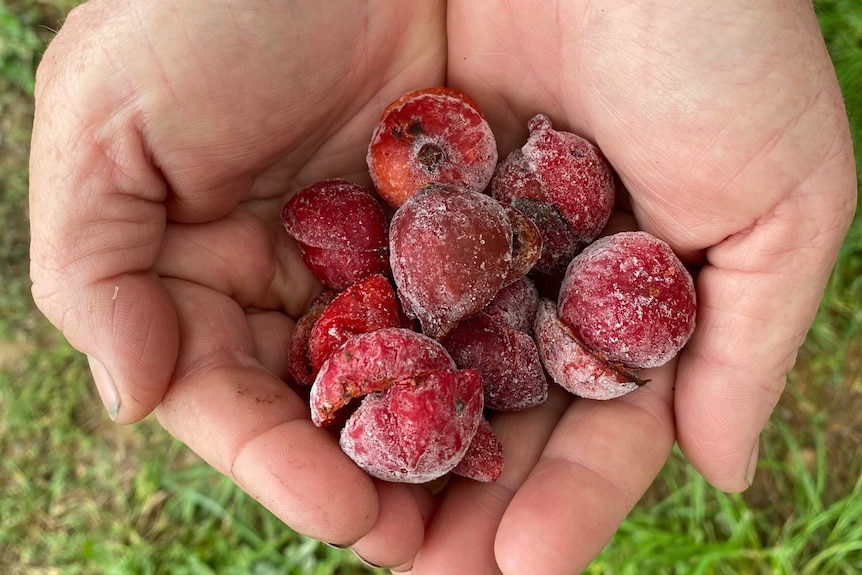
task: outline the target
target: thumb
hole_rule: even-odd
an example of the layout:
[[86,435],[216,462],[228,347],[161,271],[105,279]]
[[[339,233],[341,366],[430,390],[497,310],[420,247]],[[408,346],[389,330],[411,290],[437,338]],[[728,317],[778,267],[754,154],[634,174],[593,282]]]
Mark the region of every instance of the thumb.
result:
[[51,322],[61,330],[73,346],[89,356],[98,390],[112,419],[126,423],[144,418],[158,403],[163,396],[176,361],[178,349],[178,325],[173,303],[156,274],[149,271],[157,257],[165,227],[165,184],[147,160],[131,107],[121,105],[102,66],[81,61],[77,69],[69,64],[62,32],[48,50],[39,71],[30,163],[31,278],[34,301]]

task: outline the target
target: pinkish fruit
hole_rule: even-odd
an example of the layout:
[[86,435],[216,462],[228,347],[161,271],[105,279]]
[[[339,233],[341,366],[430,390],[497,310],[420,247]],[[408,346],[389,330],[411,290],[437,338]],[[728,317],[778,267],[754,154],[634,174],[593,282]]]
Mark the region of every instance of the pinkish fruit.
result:
[[369,172],[379,194],[393,207],[398,207],[425,185],[435,182],[459,185],[469,191],[481,192],[486,188],[497,162],[496,144],[492,131],[474,102],[462,93],[449,88],[437,87],[408,93],[388,106],[372,136],[367,156]]
[[308,352],[313,372],[317,372],[328,357],[352,336],[390,327],[400,327],[399,305],[394,291],[389,282],[384,276],[378,274],[357,282],[338,295],[321,313],[312,328],[308,344]]
[[387,328],[354,336],[333,352],[321,367],[312,386],[310,400],[312,420],[318,427],[336,422],[336,412],[353,399],[388,388],[400,381],[420,376],[431,372],[457,369],[456,365],[444,348],[438,342],[424,335],[402,328]]
[[297,241],[304,261],[318,280],[328,287],[339,291],[368,276],[380,273],[388,275],[388,234],[386,216],[375,198],[360,186],[343,180],[325,180],[300,189],[285,205],[282,212],[282,221],[287,233]]
[[563,388],[580,397],[599,400],[613,399],[629,392],[644,384],[639,378],[621,366],[610,363],[582,345],[567,327],[558,319],[556,306],[551,300],[543,299],[539,303],[535,326],[535,340],[542,362],[552,379]]
[[633,369],[657,367],[666,363],[680,351],[694,331],[696,310],[695,290],[691,276],[667,244],[644,231],[619,233],[599,239],[577,256],[568,267],[559,296],[559,318],[584,345],[605,357]]
[[465,455],[482,418],[481,382],[479,374],[472,370],[449,371],[439,370],[399,381],[381,392],[366,396],[358,408],[347,421],[340,435],[340,444],[343,451],[371,476],[384,480],[409,483],[421,483],[433,480],[451,471]]
[[491,195],[500,201],[514,206],[531,218],[541,232],[544,244],[542,257],[536,265],[537,271],[550,274],[560,273],[575,254],[585,245],[597,237],[609,219],[614,203],[614,183],[612,169],[599,149],[586,140],[569,132],[554,130],[549,119],[540,113],[528,122],[530,135],[522,148],[514,151],[498,165],[491,183]]
[[512,329],[482,311],[464,320],[441,341],[459,368],[474,368],[481,373],[486,407],[502,411],[518,411],[528,409],[545,401],[548,392],[547,381],[534,340],[526,333]]
[[446,185],[430,185],[407,201],[394,215],[390,229],[390,254],[393,277],[405,311],[409,316],[418,318],[424,333],[435,338],[441,338],[462,319],[479,311],[486,306],[509,279],[512,266],[512,244],[513,230],[506,212],[501,205],[488,196]]
[[455,474],[482,482],[495,482],[501,474],[504,461],[502,445],[487,420],[483,417],[468,449],[456,467],[451,471]]

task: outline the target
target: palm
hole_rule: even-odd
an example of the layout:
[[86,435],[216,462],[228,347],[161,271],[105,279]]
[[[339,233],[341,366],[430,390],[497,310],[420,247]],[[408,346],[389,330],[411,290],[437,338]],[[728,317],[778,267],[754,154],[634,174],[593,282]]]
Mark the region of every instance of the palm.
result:
[[[843,117],[834,83],[822,89],[832,73],[809,6],[780,12],[777,6],[746,7],[661,3],[602,2],[533,4],[449,2],[449,83],[476,96],[494,125],[505,153],[521,143],[529,116],[544,111],[561,125],[597,141],[619,173],[638,225],[666,239],[692,264],[701,265],[698,281],[700,303],[699,330],[678,363],[650,373],[651,383],[632,395],[605,405],[557,398],[542,415],[499,415],[493,425],[508,443],[507,464],[498,486],[480,486],[464,481],[450,486],[416,563],[416,572],[569,572],[593,558],[656,475],[676,438],[692,461],[713,483],[728,490],[744,489],[746,464],[757,436],[783,387],[784,376],[810,322],[840,236],[834,234],[835,213],[848,213],[832,194],[822,203],[809,201],[812,185],[852,189]],[[789,283],[800,287],[791,304],[783,293]],[[810,221],[801,209],[802,201],[815,215]],[[782,326],[767,326],[774,317],[784,317]],[[771,19],[776,25],[763,32],[763,20]],[[823,254],[811,259],[809,249]]]

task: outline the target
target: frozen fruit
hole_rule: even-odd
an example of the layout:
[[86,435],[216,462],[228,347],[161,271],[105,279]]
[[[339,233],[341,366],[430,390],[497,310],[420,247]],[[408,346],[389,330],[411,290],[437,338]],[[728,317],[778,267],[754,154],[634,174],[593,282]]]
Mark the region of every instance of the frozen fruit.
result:
[[632,391],[644,383],[635,375],[620,365],[611,363],[582,345],[573,334],[557,317],[557,307],[552,301],[543,298],[539,304],[536,316],[535,331],[535,340],[542,362],[552,379],[559,385],[570,392],[583,398],[602,400],[612,399]]
[[388,233],[386,216],[382,208],[375,198],[361,186],[342,180],[325,180],[300,189],[285,205],[282,211],[282,222],[287,233],[297,241],[304,261],[318,280],[332,289],[341,290],[366,277],[379,273],[388,274]]
[[312,328],[329,303],[336,297],[337,293],[333,290],[325,290],[314,299],[308,309],[296,323],[289,343],[287,367],[290,374],[297,383],[308,386],[312,385],[317,369],[313,368],[309,354],[309,341],[311,337]]
[[535,268],[544,273],[559,273],[577,252],[597,237],[609,219],[613,207],[615,190],[612,169],[599,149],[583,138],[573,133],[555,130],[547,117],[540,114],[531,119],[528,124],[530,134],[523,147],[514,151],[502,161],[496,169],[490,187],[492,196],[504,203],[513,205],[532,219],[541,232],[544,244],[542,257]]
[[502,204],[501,205],[509,220],[512,230],[512,261],[507,279],[504,283],[508,284],[518,280],[529,272],[540,258],[542,251],[542,237],[540,231],[530,218],[513,206]]
[[321,367],[312,386],[310,401],[312,419],[316,425],[325,425],[335,422],[335,413],[353,399],[388,388],[397,382],[440,370],[455,370],[457,366],[443,347],[436,341],[424,335],[402,328],[386,328],[352,337],[330,355]]
[[482,416],[481,382],[478,373],[472,370],[447,371],[440,370],[402,380],[380,392],[365,397],[356,411],[350,416],[341,432],[340,443],[343,451],[370,475],[384,480],[411,483],[420,483],[433,480],[451,471],[464,456],[475,435]]
[[462,319],[479,311],[489,303],[511,276],[513,231],[507,213],[499,203],[484,194],[464,191],[456,187],[438,184],[428,186],[405,203],[394,215],[390,229],[390,250],[391,266],[399,297],[407,314],[418,319],[425,334],[435,338],[441,338]]
[[452,470],[454,474],[462,476],[482,482],[495,482],[501,474],[504,461],[502,445],[487,420],[482,418],[468,449],[456,467]]
[[506,286],[499,291],[485,309],[485,313],[513,329],[532,334],[539,297],[539,293],[533,281],[525,276]]
[[526,333],[513,329],[482,311],[464,320],[447,335],[441,342],[459,367],[476,369],[481,373],[486,407],[502,411],[519,411],[538,405],[547,398],[547,381],[534,340]]
[[388,280],[383,276],[378,274],[357,282],[342,292],[327,305],[312,327],[308,344],[308,352],[313,372],[316,373],[332,352],[353,336],[389,327],[399,327],[401,323],[396,295]]
[[667,243],[645,232],[636,231],[619,233],[599,239],[584,250],[568,266],[559,295],[559,318],[585,346],[600,353],[608,359],[634,369],[656,367],[664,364],[677,354],[692,335],[695,326],[696,306],[693,279]]
[[379,194],[393,207],[398,207],[425,185],[434,182],[455,184],[471,191],[481,192],[487,187],[498,159],[495,139],[491,130],[475,103],[462,93],[449,88],[438,87],[408,93],[388,106],[373,134],[367,155],[367,163],[372,180]]

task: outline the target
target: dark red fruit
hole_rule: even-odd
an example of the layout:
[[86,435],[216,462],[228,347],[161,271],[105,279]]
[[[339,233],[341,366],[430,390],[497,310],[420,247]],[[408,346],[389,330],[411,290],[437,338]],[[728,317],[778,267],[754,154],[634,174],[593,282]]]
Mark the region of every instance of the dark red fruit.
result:
[[336,297],[337,293],[333,290],[324,290],[311,304],[303,316],[297,321],[289,343],[287,370],[297,383],[308,386],[312,385],[318,368],[313,368],[309,353],[309,343],[313,326],[331,301]]
[[497,162],[496,142],[490,128],[475,103],[462,93],[449,88],[438,87],[410,92],[388,106],[373,134],[367,156],[369,172],[379,194],[393,207],[398,207],[425,185],[435,182],[457,185],[469,191],[481,192],[486,188]]
[[502,445],[487,420],[482,418],[479,426],[468,449],[456,467],[452,470],[454,474],[482,482],[495,482],[501,474],[504,461]]
[[539,300],[539,293],[533,281],[527,277],[523,277],[516,281],[502,288],[484,310],[485,313],[512,329],[528,333],[532,333]]
[[380,273],[388,274],[388,234],[386,216],[375,198],[360,186],[343,180],[325,180],[301,189],[285,204],[282,213],[282,221],[287,233],[297,241],[306,264],[318,280],[328,287],[339,291],[368,276]]
[[543,240],[543,254],[536,266],[537,271],[549,274],[560,273],[575,254],[600,233],[609,219],[614,204],[614,185],[612,169],[599,149],[586,140],[572,133],[554,130],[549,119],[541,114],[531,119],[528,125],[530,134],[523,148],[513,151],[497,168],[491,183],[491,194],[500,201],[514,206],[531,218],[541,232]]
[[510,278],[512,263],[512,229],[507,213],[500,204],[488,196],[450,186],[432,185],[424,189],[405,203],[393,217],[390,230],[390,248],[391,266],[399,297],[407,314],[418,319],[425,334],[435,338],[441,338],[460,321],[484,308]]
[[459,367],[476,369],[481,373],[486,407],[502,411],[519,411],[534,407],[547,399],[547,381],[534,340],[526,333],[512,329],[500,321],[494,319],[483,311],[464,320],[447,335],[441,342]]

